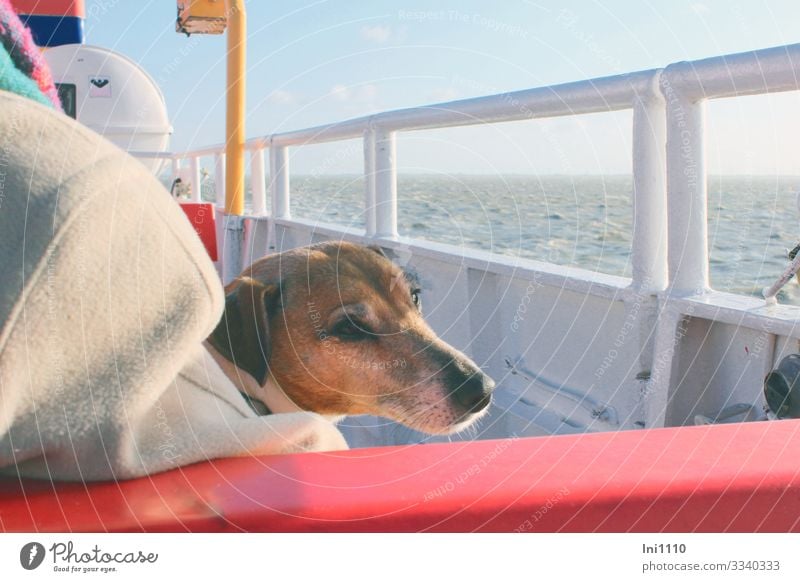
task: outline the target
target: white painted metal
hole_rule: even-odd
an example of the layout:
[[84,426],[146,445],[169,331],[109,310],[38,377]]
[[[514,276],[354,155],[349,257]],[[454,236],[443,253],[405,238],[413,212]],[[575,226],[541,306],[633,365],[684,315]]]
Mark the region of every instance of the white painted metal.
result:
[[685,315],[674,309],[662,311],[658,324],[658,331],[655,342],[654,355],[649,381],[643,385],[641,396],[643,403],[642,427],[664,427],[669,400],[670,387],[673,383],[673,365],[676,349],[685,333]]
[[660,291],[666,288],[668,279],[667,256],[667,203],[665,154],[666,137],[665,104],[656,84],[660,76],[654,75],[651,90],[638,96],[633,107],[633,196],[632,285],[639,289],[650,291]]
[[202,185],[202,178],[201,173],[200,160],[198,156],[194,156],[190,158],[191,194],[191,202],[201,202],[202,198],[202,193],[201,189]]
[[243,224],[242,260],[241,258],[242,269],[245,269],[257,260],[263,257],[269,253],[269,232],[271,220],[268,216],[251,217],[244,217]]
[[173,158],[171,160],[171,176],[170,180],[172,184],[179,176],[181,168],[181,159]]
[[234,279],[241,273],[243,266],[243,255],[245,254],[244,241],[244,217],[236,215],[222,214],[223,226],[222,255],[222,282],[226,285]]
[[730,55],[719,56],[695,61],[675,63],[665,68],[665,77],[669,85],[689,100],[718,98],[797,90],[800,67],[800,44],[788,45]]
[[375,236],[383,238],[394,238],[398,237],[397,222],[397,177],[396,154],[396,132],[378,129],[375,134]]
[[375,209],[376,201],[376,169],[375,165],[376,145],[376,135],[374,130],[370,129],[365,132],[363,140],[364,160],[364,172],[365,194],[364,210],[365,214],[365,233],[367,237],[371,237],[375,235],[376,231],[376,213]]
[[267,200],[265,168],[264,152],[263,148],[251,151],[251,173],[252,211],[252,216],[265,216],[267,213]]
[[272,201],[272,215],[274,218],[287,219],[291,217],[290,204],[290,188],[288,151],[286,147],[279,146],[275,147],[270,147],[270,177]]
[[668,93],[667,146],[667,158],[669,230],[669,271],[672,293],[678,295],[702,294],[709,289],[708,263],[707,186],[705,163],[705,145],[704,126],[705,100],[691,102],[679,93]]
[[215,166],[214,178],[215,202],[218,208],[224,209],[225,205],[225,182],[226,160],[224,152],[218,152],[214,154]]

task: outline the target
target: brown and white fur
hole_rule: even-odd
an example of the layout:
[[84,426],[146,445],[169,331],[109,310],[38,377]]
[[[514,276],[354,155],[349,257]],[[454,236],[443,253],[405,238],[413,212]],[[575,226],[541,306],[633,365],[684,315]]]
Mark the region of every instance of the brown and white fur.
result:
[[420,291],[413,277],[391,262],[378,247],[366,247],[344,242],[328,242],[276,254],[257,261],[226,288],[226,308],[222,320],[205,345],[231,382],[242,392],[264,403],[272,413],[311,411],[335,421],[346,415],[370,414],[386,417],[428,434],[451,434],[466,428],[487,412],[494,384],[469,358],[437,337],[424,320],[420,308]]

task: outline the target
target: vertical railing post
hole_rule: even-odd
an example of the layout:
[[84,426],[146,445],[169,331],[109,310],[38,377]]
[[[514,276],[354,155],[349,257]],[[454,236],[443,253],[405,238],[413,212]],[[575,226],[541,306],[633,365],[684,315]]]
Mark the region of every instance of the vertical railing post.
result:
[[653,85],[647,94],[638,96],[633,106],[633,216],[632,265],[632,287],[642,291],[660,291],[665,289],[668,283],[667,248],[667,210],[666,179],[666,116],[665,104],[657,85],[661,73],[656,73],[653,79]]
[[703,99],[692,101],[668,86],[667,138],[668,227],[669,231],[668,260],[671,292],[678,295],[689,295],[702,293],[709,289],[708,256],[707,197],[704,124],[705,118],[705,103]]
[[201,175],[200,161],[198,156],[192,156],[190,159],[190,167],[191,173],[190,177],[191,181],[191,202],[201,202],[202,198],[201,187],[202,180]]
[[370,237],[375,236],[376,230],[376,212],[375,208],[376,200],[376,173],[375,169],[376,139],[376,134],[374,129],[368,129],[364,134],[363,142],[364,156],[364,171],[365,193],[364,207],[365,217],[365,236]]
[[267,214],[266,185],[264,151],[261,147],[251,151],[251,178],[252,200],[252,214],[255,216],[263,216]]
[[[704,112],[705,102],[701,94],[689,98],[676,83],[685,83],[687,77],[673,77],[668,67],[661,75],[660,86],[665,100],[668,252],[667,256],[669,296],[685,296],[703,293],[709,288],[708,261],[707,195],[705,158]],[[658,316],[652,351],[654,357],[643,400],[644,424],[648,429],[667,425],[671,397],[676,382],[673,378],[673,364],[682,348],[682,339],[686,332],[684,320],[686,313],[670,307],[669,299]]]
[[270,147],[270,167],[272,210],[272,217],[275,219],[287,219],[291,218],[290,204],[290,190],[288,149],[285,146]]
[[398,234],[397,225],[397,179],[396,156],[396,135],[394,131],[388,131],[377,128],[375,134],[375,236],[383,238],[397,238]]
[[171,185],[178,178],[180,174],[181,164],[181,158],[173,157],[171,161]]
[[215,198],[215,205],[223,210],[225,206],[226,195],[225,197],[226,178],[225,174],[226,170],[226,158],[224,152],[215,153],[215,172],[214,176]]

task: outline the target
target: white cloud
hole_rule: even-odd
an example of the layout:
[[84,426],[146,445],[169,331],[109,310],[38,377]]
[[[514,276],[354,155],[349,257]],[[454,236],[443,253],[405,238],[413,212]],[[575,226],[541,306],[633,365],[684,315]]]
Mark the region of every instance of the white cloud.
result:
[[364,39],[372,42],[383,43],[387,42],[392,37],[392,30],[390,26],[386,25],[377,25],[373,26],[363,26],[361,29],[361,37]]
[[344,102],[358,103],[362,104],[374,101],[378,93],[378,89],[376,85],[370,84],[349,87],[341,84],[337,84],[332,87],[329,94],[336,100]]
[[699,15],[703,15],[708,14],[712,11],[710,9],[705,3],[694,3],[690,5],[690,9],[694,12]]
[[357,100],[364,102],[370,102],[374,100],[377,96],[378,90],[377,86],[371,84],[367,84],[358,88],[357,95]]
[[337,84],[332,87],[330,91],[331,96],[335,99],[341,101],[346,101],[351,97],[351,92],[349,88],[341,84]]
[[267,101],[270,103],[280,105],[288,105],[293,104],[297,101],[296,96],[292,93],[288,91],[280,89],[276,89],[270,93],[267,97]]

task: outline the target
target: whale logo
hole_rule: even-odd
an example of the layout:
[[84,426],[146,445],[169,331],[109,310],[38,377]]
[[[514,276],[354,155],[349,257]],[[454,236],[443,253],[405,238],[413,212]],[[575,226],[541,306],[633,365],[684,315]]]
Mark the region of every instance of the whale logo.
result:
[[20,552],[20,562],[23,568],[27,570],[33,570],[41,565],[45,557],[45,549],[42,544],[35,542],[30,542],[23,546]]
[[112,87],[111,78],[107,76],[89,76],[88,97],[93,98],[112,98]]

